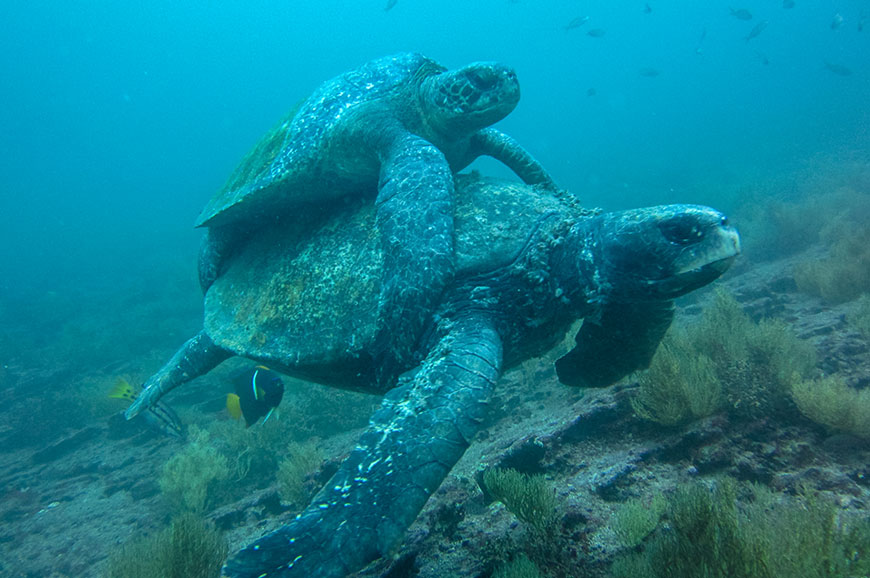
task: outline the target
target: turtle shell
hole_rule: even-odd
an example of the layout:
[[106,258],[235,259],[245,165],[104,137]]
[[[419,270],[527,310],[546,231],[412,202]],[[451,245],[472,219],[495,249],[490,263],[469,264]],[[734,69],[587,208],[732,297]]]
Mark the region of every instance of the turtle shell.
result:
[[[370,124],[380,111],[383,118],[408,116],[417,102],[414,88],[426,77],[443,72],[445,68],[420,54],[406,53],[374,60],[325,82],[263,137],[242,160],[220,191],[211,199],[197,219],[196,226],[218,226],[267,214],[284,205],[296,205],[314,201],[321,202],[332,191],[334,195],[342,194],[361,181],[361,175],[377,175],[378,163],[376,154],[361,155],[357,149],[343,154],[341,130],[354,125],[356,117],[363,115]],[[378,127],[370,126],[376,132]]]
[[[330,208],[318,207],[294,220],[261,231],[230,258],[225,271],[208,290],[205,300],[205,330],[215,343],[235,354],[269,363],[289,373],[337,386],[352,387],[371,370],[371,348],[375,335],[383,260],[373,204],[362,199],[347,199]],[[535,187],[515,182],[480,178],[475,175],[459,175],[456,188],[455,243],[458,280],[490,273],[514,262],[541,221],[556,214],[580,214],[563,196],[540,193]]]

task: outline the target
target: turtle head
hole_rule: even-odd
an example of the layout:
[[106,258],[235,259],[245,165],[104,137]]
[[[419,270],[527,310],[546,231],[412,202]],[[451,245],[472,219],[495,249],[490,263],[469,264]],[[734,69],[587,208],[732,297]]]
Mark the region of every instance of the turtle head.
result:
[[708,207],[693,205],[666,205],[600,215],[594,236],[596,247],[593,252],[598,254],[596,270],[601,286],[601,297],[607,301],[633,302],[671,300],[710,283],[726,271],[740,251],[739,235],[722,213]]
[[420,92],[421,107],[428,122],[440,132],[451,135],[474,132],[491,125],[504,118],[516,107],[520,97],[520,89],[516,74],[511,67],[492,62],[476,62],[462,68],[427,77],[422,84]]

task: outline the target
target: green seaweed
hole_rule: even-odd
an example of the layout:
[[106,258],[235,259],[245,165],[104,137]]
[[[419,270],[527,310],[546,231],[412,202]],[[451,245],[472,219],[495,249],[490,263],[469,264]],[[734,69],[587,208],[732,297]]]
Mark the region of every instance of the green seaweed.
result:
[[189,442],[177,453],[170,458],[162,469],[158,482],[163,493],[174,507],[195,512],[202,512],[208,504],[209,492],[215,481],[226,479],[230,472],[226,459],[210,442],[208,432],[192,425],[189,430]]
[[624,503],[613,515],[611,519],[611,528],[625,547],[634,548],[655,530],[667,504],[663,497],[657,495],[650,500],[646,500],[638,498],[631,499]]
[[764,183],[755,183],[752,188],[742,193],[738,200],[734,217],[740,231],[745,255],[752,259],[770,259],[796,253],[822,241],[829,224],[847,215],[855,224],[865,222],[870,215],[868,196],[870,192],[870,175],[866,159],[824,159],[814,163],[802,173],[793,174]]
[[246,427],[242,421],[228,420],[215,422],[209,426],[209,433],[215,447],[225,456],[233,478],[239,481],[260,478],[270,479],[275,473],[282,455],[281,450],[286,446],[287,440],[293,438],[296,428],[292,420],[287,419],[282,414],[281,418],[274,416],[265,423],[258,423],[252,427]]
[[858,390],[850,387],[838,376],[834,375],[814,380],[796,380],[792,388],[792,396],[799,409],[806,417],[825,426],[870,440],[870,389]]
[[292,505],[297,507],[304,506],[311,497],[311,491],[305,485],[306,478],[319,467],[322,461],[322,455],[315,442],[311,441],[303,444],[292,442],[288,445],[288,456],[279,463],[277,474],[278,492],[282,503]]
[[678,489],[668,503],[664,520],[642,550],[621,554],[611,567],[611,575],[617,578],[792,578],[796,576],[812,578],[863,576],[870,570],[870,519],[845,514],[833,502],[804,491],[796,498],[777,499],[771,492],[758,486],[749,486],[750,501],[738,502],[739,486],[733,479],[725,478],[710,487],[697,483]]
[[752,418],[782,410],[786,407],[795,374],[801,379],[808,377],[815,366],[815,352],[811,345],[798,339],[784,323],[778,320],[764,319],[756,323],[746,315],[734,297],[723,291],[717,291],[712,302],[697,321],[683,330],[673,329],[654,357],[649,372],[640,377],[640,385],[632,401],[635,411],[640,417],[666,425],[677,425],[718,411],[720,399],[731,415]]
[[131,541],[124,544],[110,556],[103,574],[104,578],[215,578],[219,575],[222,564],[228,552],[227,542],[215,528],[194,514],[188,513],[177,516],[168,528],[150,537]]
[[493,497],[504,504],[507,509],[523,522],[540,531],[547,531],[553,528],[558,520],[557,501],[553,489],[542,475],[527,475],[510,468],[505,469],[493,468],[484,472],[483,481],[486,488]]
[[632,408],[639,417],[667,426],[676,426],[715,413],[722,405],[722,386],[716,375],[712,360],[706,355],[695,352],[687,338],[683,334],[671,333],[660,346],[648,370],[639,377],[639,388],[631,400]]
[[537,566],[523,553],[520,553],[508,562],[503,564],[496,569],[492,576],[494,578],[542,578]]
[[847,321],[859,331],[866,338],[870,339],[870,293],[865,293],[858,299],[856,309],[846,316]]
[[814,258],[795,267],[794,274],[795,281],[801,291],[817,296],[830,303],[840,303],[853,300],[870,290],[870,229],[864,220],[855,222],[853,214],[836,219],[826,227],[822,234],[822,242],[828,249],[827,258],[822,259]]

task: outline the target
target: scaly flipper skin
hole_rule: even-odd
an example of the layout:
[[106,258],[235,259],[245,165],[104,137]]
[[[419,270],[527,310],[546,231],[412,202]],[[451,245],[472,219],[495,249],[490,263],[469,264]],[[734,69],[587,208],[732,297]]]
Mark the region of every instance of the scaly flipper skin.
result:
[[206,373],[233,355],[212,342],[205,331],[200,331],[197,335],[187,341],[169,361],[143,385],[143,390],[137,398],[125,412],[125,417],[130,420],[144,410],[153,406],[164,395],[173,389],[197,377]]
[[515,174],[527,184],[534,185],[540,184],[550,189],[557,189],[558,187],[544,167],[514,139],[508,135],[494,128],[487,128],[479,131],[471,139],[471,152],[475,158],[482,155],[489,156],[501,162],[511,169]]
[[406,133],[397,138],[390,147],[382,167],[377,206],[377,223],[384,256],[384,266],[379,306],[378,333],[374,352],[379,372],[378,380],[391,386],[401,367],[413,367],[412,353],[430,312],[434,310],[445,287],[453,281],[454,270],[453,225],[453,178],[446,160],[439,150],[419,137]]
[[301,515],[289,524],[260,539],[228,561],[223,573],[231,578],[280,577],[330,578],[343,576],[390,552],[400,544],[405,532],[429,498],[465,451],[483,419],[491,393],[500,373],[502,357],[502,341],[488,317],[470,316],[455,321],[413,378],[388,393],[354,451]]

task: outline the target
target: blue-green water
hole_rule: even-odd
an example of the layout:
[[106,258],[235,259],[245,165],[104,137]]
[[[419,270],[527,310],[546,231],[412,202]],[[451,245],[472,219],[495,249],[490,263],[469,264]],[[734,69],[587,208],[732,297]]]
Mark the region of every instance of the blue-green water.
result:
[[[118,286],[162,264],[163,257],[194,257],[199,235],[190,227],[194,217],[241,157],[278,118],[325,79],[375,57],[399,51],[420,51],[452,68],[474,60],[500,60],[517,68],[524,94],[517,110],[500,125],[540,158],[558,180],[593,205],[628,206],[671,200],[716,202],[736,186],[798,167],[810,157],[869,148],[870,34],[867,2],[797,2],[790,10],[773,1],[742,3],[754,18],[745,22],[729,14],[729,2],[649,2],[623,2],[400,0],[387,12],[384,0],[285,2],[52,2],[5,2],[0,9],[0,84],[0,289],[4,296],[73,287]],[[761,20],[769,23],[756,39],[744,39]],[[565,30],[573,18],[590,17],[581,27]],[[826,62],[852,71],[843,77],[826,67]],[[606,31],[602,38],[586,35],[592,28]],[[830,27],[838,13],[843,25]]]
[[[0,574],[92,576],[120,541],[159,530],[171,516],[156,480],[170,457],[185,447],[119,418],[125,403],[107,397],[119,377],[140,384],[201,326],[201,294],[196,278],[196,255],[202,233],[191,226],[200,209],[264,132],[323,81],[371,59],[400,51],[419,51],[453,69],[475,60],[499,60],[516,68],[523,89],[519,107],[499,125],[538,158],[562,186],[577,194],[584,204],[618,208],[673,202],[702,202],[743,217],[744,251],[737,274],[759,275],[737,285],[753,316],[780,315],[820,349],[819,372],[843,373],[854,387],[867,387],[867,339],[851,326],[856,304],[821,305],[796,284],[787,263],[772,273],[759,261],[817,244],[826,236],[856,239],[861,248],[841,259],[858,271],[866,261],[866,213],[870,179],[870,5],[867,1],[747,0],[741,3],[701,1],[396,0],[324,1],[10,1],[0,2],[0,450],[1,487],[10,488],[0,499]],[[377,400],[342,397],[337,392],[296,384],[281,407],[287,416],[263,429],[244,430],[221,409],[230,371],[225,367],[168,397],[186,423],[207,429],[240,478],[219,488],[211,506],[251,507],[247,495],[274,484],[278,459],[287,455],[287,439],[302,441],[362,426]],[[866,495],[864,446],[847,439],[839,463],[821,449],[811,465],[830,465],[837,492]],[[763,196],[788,200],[804,194],[820,200],[773,216],[746,206],[765,207]],[[573,506],[592,513],[587,531],[606,526],[609,505],[587,494]],[[582,394],[554,383],[543,370],[567,420]],[[820,446],[828,431],[803,421],[798,440],[807,447]],[[663,488],[684,480],[694,463],[675,461],[661,477]],[[649,440],[642,434],[615,432],[628,456]],[[482,159],[474,165],[486,174],[509,175],[500,164]],[[261,532],[253,526],[234,536],[233,551]],[[515,394],[493,419],[514,418]],[[783,472],[802,461],[783,449]],[[847,289],[867,292],[866,277],[856,276]],[[594,459],[578,444],[571,464]],[[742,441],[748,454],[758,450],[751,435]],[[534,383],[536,365],[518,374]],[[737,18],[731,8],[750,11],[749,20]],[[619,425],[636,426],[633,416],[623,415]],[[780,443],[775,421],[769,444]],[[496,431],[490,443],[507,447]]]

